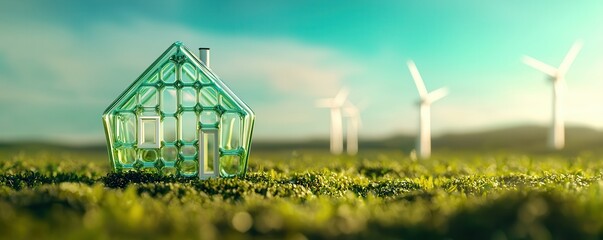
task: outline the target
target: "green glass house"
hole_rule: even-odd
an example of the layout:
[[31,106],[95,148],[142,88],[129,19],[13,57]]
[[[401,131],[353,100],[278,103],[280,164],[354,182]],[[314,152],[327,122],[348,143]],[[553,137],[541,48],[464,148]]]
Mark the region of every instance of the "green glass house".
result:
[[154,170],[163,174],[174,174],[186,177],[198,177],[202,179],[213,177],[231,177],[244,175],[246,171],[255,116],[252,110],[227,87],[209,67],[209,48],[200,48],[200,56],[193,55],[181,42],[175,42],[132,83],[105,111],[102,117],[106,135],[111,164],[116,171],[133,169],[140,170]]

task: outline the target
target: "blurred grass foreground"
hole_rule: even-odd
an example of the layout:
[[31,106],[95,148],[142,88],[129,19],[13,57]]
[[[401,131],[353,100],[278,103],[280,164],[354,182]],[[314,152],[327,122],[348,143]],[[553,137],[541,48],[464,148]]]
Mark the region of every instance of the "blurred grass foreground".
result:
[[251,155],[249,172],[245,178],[200,180],[161,176],[148,172],[111,173],[105,152],[52,149],[34,150],[0,149],[0,239],[122,239],[126,238],[263,239],[597,239],[603,237],[603,158],[594,154],[578,154],[574,156],[530,156],[518,154],[452,153],[436,155],[430,160],[415,161],[398,151],[382,151],[366,152],[356,157],[337,157],[316,151],[298,152],[282,151],[278,152],[258,151]]

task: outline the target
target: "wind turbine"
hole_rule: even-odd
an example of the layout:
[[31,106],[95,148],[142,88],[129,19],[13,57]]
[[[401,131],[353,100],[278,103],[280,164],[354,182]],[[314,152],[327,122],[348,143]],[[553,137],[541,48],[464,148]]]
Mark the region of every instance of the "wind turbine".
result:
[[447,88],[440,88],[428,93],[422,78],[414,62],[411,59],[407,64],[420,96],[419,103],[420,112],[419,131],[417,142],[418,157],[422,159],[429,158],[431,154],[431,138],[430,115],[430,108],[432,103],[444,97],[448,94]]
[[342,108],[346,101],[347,97],[349,93],[347,89],[343,88],[337,93],[337,95],[333,98],[317,100],[316,105],[317,107],[326,108],[330,108],[331,114],[331,120],[330,143],[330,150],[332,154],[341,154],[343,151],[343,141],[342,112]]
[[551,126],[549,138],[549,147],[558,150],[564,148],[565,142],[564,121],[561,106],[562,96],[565,85],[565,76],[571,64],[572,64],[582,47],[582,42],[578,40],[573,45],[558,68],[553,67],[528,56],[523,56],[523,62],[528,65],[546,74],[553,84],[552,124]]
[[354,105],[348,101],[343,109],[344,116],[347,118],[347,153],[350,155],[356,155],[358,151],[358,132],[360,127],[362,123],[360,117],[360,108]]

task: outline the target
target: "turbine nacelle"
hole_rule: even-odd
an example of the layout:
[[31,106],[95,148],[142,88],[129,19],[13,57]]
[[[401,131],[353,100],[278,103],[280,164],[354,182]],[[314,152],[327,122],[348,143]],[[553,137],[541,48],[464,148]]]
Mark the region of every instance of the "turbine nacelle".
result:
[[408,67],[413,79],[418,91],[420,97],[419,104],[430,104],[444,97],[448,94],[447,88],[440,88],[429,93],[426,88],[423,80],[415,64],[411,59],[407,63]]
[[441,88],[440,88],[429,93],[424,97],[420,98],[417,103],[420,105],[421,105],[425,104],[430,105],[435,102],[439,100],[448,95],[449,92],[447,88],[445,87]]
[[316,101],[315,104],[316,107],[325,108],[342,108],[345,103],[347,99],[349,92],[346,88],[342,88],[336,95],[335,97],[326,99],[321,99]]

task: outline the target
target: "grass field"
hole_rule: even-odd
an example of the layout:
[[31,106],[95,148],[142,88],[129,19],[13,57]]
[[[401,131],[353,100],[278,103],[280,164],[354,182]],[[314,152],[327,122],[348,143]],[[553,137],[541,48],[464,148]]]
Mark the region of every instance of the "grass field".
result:
[[527,155],[502,153],[441,153],[426,161],[414,161],[401,152],[364,152],[356,157],[335,157],[322,152],[252,151],[247,177],[238,179],[189,180],[137,172],[111,173],[105,152],[87,151],[71,151],[62,149],[30,150],[0,149],[0,237],[6,239],[120,239],[127,238],[278,239],[579,239],[597,239],[603,237],[603,157],[597,154],[583,154],[571,156]]

